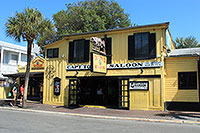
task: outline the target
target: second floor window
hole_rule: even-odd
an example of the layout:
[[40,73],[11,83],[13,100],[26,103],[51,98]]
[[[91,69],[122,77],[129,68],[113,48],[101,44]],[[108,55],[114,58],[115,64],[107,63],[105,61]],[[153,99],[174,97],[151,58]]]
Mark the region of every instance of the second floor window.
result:
[[69,42],[69,63],[78,63],[89,62],[89,40],[81,39],[77,40],[72,41],[74,42]]
[[156,58],[156,34],[154,33],[145,32],[143,33],[136,33],[133,35],[128,36],[128,58],[129,60],[134,59],[147,59]]
[[58,58],[59,52],[59,48],[55,48],[51,49],[47,49],[47,58]]

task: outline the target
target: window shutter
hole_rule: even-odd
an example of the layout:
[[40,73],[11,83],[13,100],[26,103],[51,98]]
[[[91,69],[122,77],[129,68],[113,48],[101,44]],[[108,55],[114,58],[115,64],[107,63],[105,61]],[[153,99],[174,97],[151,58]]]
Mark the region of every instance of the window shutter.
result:
[[89,62],[89,48],[90,44],[89,46],[90,42],[89,40],[85,40],[84,49],[84,62]]
[[156,58],[156,33],[151,33],[149,36],[149,58]]
[[74,51],[73,42],[69,42],[69,46],[68,53],[69,53],[68,58],[68,62],[71,63],[73,62],[73,55]]
[[108,38],[104,41],[106,42],[105,46],[107,57],[107,63],[110,64],[111,64],[112,58],[112,38]]
[[128,38],[128,58],[129,60],[134,59],[135,43],[134,40],[134,35],[129,35]]

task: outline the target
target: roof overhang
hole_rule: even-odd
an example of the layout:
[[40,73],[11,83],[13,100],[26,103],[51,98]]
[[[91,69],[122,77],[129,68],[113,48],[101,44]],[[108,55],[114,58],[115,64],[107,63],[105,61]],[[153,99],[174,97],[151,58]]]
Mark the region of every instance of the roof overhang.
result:
[[[2,76],[15,78],[20,77],[25,77],[25,73],[16,73],[12,74],[1,74],[4,75]],[[28,73],[31,74],[28,76],[32,77],[31,76],[43,75],[45,73],[43,72],[32,72]]]

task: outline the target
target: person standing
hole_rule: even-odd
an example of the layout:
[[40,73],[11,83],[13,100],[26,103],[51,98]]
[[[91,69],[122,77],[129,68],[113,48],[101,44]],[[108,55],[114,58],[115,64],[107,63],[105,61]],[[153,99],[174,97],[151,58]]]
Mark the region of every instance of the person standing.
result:
[[17,101],[17,95],[18,89],[16,85],[15,83],[12,89],[13,99],[11,103],[10,102],[11,106],[15,106]]
[[20,88],[20,105],[22,105],[22,103],[24,92],[24,85],[22,84]]

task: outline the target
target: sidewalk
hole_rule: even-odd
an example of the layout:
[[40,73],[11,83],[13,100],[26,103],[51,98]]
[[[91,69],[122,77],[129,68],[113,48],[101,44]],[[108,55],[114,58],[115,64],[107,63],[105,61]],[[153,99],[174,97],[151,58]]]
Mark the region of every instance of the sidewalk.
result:
[[185,123],[196,124],[200,124],[200,112],[196,112],[168,111],[156,111],[132,110],[128,110],[112,109],[108,108],[88,107],[84,107],[74,108],[72,109],[61,106],[55,106],[51,105],[41,104],[37,102],[28,102],[27,105],[28,109],[20,109],[22,108],[17,106],[11,107],[9,104],[10,100],[6,100],[2,101],[1,99],[0,104],[0,109],[12,109],[16,110],[33,111],[37,112],[41,111],[44,112],[44,111],[48,112],[65,113],[69,115],[83,116],[88,117],[108,118],[122,119],[133,120],[145,121],[160,122]]

